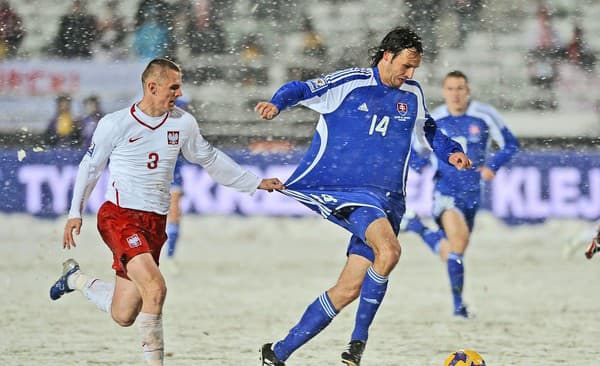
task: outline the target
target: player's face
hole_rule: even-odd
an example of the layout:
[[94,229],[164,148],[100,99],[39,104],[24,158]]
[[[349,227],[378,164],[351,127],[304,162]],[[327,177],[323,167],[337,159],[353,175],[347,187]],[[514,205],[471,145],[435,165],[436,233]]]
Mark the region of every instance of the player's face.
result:
[[393,52],[386,51],[384,54],[382,59],[379,64],[379,70],[381,79],[384,84],[396,88],[400,87],[404,82],[405,80],[413,78],[415,71],[420,65],[422,56],[413,48],[409,49],[404,49],[399,53],[394,56]]
[[167,68],[166,76],[158,80],[156,84],[155,105],[165,112],[174,108],[176,99],[182,95],[182,88],[181,90],[182,80],[181,73]]
[[467,107],[470,93],[469,88],[465,79],[461,77],[447,77],[444,81],[442,93],[446,103],[451,112],[460,113],[464,113]]

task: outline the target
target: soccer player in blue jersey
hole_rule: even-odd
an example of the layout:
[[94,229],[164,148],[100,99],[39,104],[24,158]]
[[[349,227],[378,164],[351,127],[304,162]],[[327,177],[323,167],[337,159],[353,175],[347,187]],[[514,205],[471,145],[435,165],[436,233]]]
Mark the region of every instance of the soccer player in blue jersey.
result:
[[177,243],[179,236],[180,220],[181,216],[180,201],[183,194],[182,187],[183,181],[181,173],[181,167],[183,163],[183,157],[180,155],[177,159],[174,171],[174,179],[170,187],[170,205],[167,217],[166,233],[168,237],[167,242],[167,259],[173,259],[174,257]]
[[299,321],[281,341],[264,344],[260,351],[263,365],[282,366],[292,353],[324,329],[344,307],[359,297],[355,325],[348,346],[341,356],[343,364],[354,366],[359,365],[368,337],[368,330],[386,293],[388,277],[400,258],[401,248],[397,238],[400,221],[405,210],[405,184],[413,134],[443,161],[460,169],[468,169],[472,164],[458,144],[441,133],[427,111],[421,87],[412,78],[421,61],[423,51],[420,37],[409,28],[399,27],[389,32],[378,46],[371,50],[371,68],[355,68],[339,71],[313,80],[288,82],[278,89],[270,101],[258,103],[255,109],[263,119],[272,119],[283,110],[299,104],[318,112],[320,116],[312,142],[305,155],[281,192],[297,200],[352,233],[347,250],[347,261],[335,285],[317,297],[308,307]]
[[[434,253],[438,253],[447,264],[454,305],[454,315],[468,318],[470,315],[463,301],[462,294],[464,282],[464,267],[463,256],[468,245],[476,214],[480,206],[482,181],[492,181],[498,169],[509,161],[519,151],[519,142],[509,130],[501,116],[492,106],[469,99],[470,93],[467,76],[462,71],[451,71],[444,79],[442,92],[446,103],[433,111],[432,115],[436,121],[438,128],[455,141],[459,143],[472,160],[475,168],[470,170],[458,171],[451,166],[433,157],[425,159],[414,153],[411,157],[410,165],[418,170],[430,162],[436,167],[433,207],[433,217],[441,229],[431,230],[424,225],[418,217],[411,213],[405,214],[400,229],[417,232]],[[492,140],[500,147],[494,154],[489,153]]]

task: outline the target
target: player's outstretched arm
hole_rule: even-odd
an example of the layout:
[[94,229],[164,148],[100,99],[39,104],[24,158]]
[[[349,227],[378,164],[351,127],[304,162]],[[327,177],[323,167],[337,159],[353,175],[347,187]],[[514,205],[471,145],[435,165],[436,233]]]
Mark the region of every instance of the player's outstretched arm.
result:
[[73,231],[75,231],[75,234],[79,235],[82,224],[82,218],[69,218],[66,224],[65,224],[63,240],[63,248],[67,249],[71,249],[72,247],[76,247],[76,244],[73,238]]
[[454,152],[450,156],[449,155],[448,162],[459,170],[464,170],[469,169],[473,166],[471,161],[464,153],[460,152]]
[[264,102],[260,102],[255,106],[255,110],[259,115],[261,119],[265,119],[270,120],[274,118],[279,113],[279,109],[273,104],[269,102],[266,102],[262,101]]
[[259,189],[266,190],[271,193],[273,190],[280,190],[285,189],[285,187],[281,181],[277,178],[266,178],[261,180],[261,182],[258,187]]

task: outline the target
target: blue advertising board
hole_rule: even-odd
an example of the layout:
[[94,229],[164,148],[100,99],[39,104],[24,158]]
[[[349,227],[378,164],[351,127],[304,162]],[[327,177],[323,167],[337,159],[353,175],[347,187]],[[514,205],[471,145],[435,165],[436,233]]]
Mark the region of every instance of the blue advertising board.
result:
[[[505,167],[499,170],[495,179],[486,185],[482,207],[489,210],[496,216],[511,224],[538,222],[550,218],[579,218],[589,220],[600,220],[600,152],[547,152],[521,152]],[[27,213],[38,216],[53,217],[64,215],[68,210],[78,164],[83,152],[70,150],[44,151],[5,150],[0,152],[0,189],[1,195],[0,212],[11,213]],[[299,216],[313,214],[308,209],[281,194],[259,191],[253,197],[216,184],[201,167],[185,163],[182,169],[184,196],[181,203],[183,213],[196,214],[286,215]],[[241,151],[227,151],[235,160],[261,176],[285,179],[289,176],[302,156],[302,152],[297,151],[286,154],[251,154]],[[419,174],[413,171],[409,174],[407,206],[425,217],[430,214],[433,183],[431,179],[432,171],[426,170]],[[86,210],[90,213],[95,212],[103,201],[108,175],[104,174],[90,197]]]

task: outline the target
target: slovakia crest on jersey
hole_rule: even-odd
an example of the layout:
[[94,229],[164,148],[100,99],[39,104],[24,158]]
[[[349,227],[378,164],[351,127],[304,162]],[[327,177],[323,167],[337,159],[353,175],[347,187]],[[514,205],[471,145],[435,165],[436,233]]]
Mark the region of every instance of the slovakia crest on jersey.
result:
[[480,127],[477,125],[473,124],[469,126],[469,134],[472,135],[479,135],[481,132]]
[[135,234],[126,238],[127,242],[130,247],[133,248],[139,247],[141,245],[141,241],[138,235],[139,234]]
[[179,131],[169,131],[167,132],[167,136],[168,144],[171,145],[178,145],[179,143]]
[[407,103],[400,102],[398,103],[397,104],[397,109],[400,115],[402,116],[406,116],[408,112],[408,107]]

